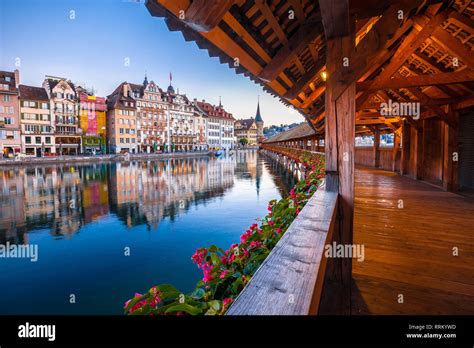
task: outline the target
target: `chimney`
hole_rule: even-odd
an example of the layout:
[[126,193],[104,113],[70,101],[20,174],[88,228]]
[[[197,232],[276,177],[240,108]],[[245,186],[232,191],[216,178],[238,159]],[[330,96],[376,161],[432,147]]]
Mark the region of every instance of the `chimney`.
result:
[[128,97],[129,95],[129,87],[127,83],[124,83],[123,86],[123,92],[124,96]]
[[15,82],[15,86],[17,89],[20,83],[20,74],[18,69],[15,69],[14,72]]

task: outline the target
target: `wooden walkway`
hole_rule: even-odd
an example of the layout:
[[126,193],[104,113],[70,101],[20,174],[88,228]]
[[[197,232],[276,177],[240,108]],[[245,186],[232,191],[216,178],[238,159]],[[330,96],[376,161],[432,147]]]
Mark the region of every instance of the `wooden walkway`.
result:
[[[352,314],[474,314],[474,200],[451,193],[445,192],[428,184],[382,170],[358,167],[355,176],[355,216],[354,243],[365,244],[365,258],[363,262],[353,261]],[[453,256],[453,247],[459,248],[459,256]],[[399,295],[403,295],[403,303],[399,303]],[[403,208],[397,207],[402,202]]]

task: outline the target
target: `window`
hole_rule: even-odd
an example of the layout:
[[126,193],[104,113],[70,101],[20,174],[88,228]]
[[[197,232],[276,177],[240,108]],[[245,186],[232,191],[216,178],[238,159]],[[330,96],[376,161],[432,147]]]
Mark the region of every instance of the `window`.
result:
[[3,102],[10,102],[10,96],[8,95],[4,95],[3,98]]
[[41,144],[41,137],[35,137],[35,140],[36,144]]
[[41,103],[41,108],[44,109],[49,109],[49,104],[47,103]]
[[51,137],[45,137],[45,143],[47,144],[51,144]]
[[26,136],[25,139],[25,143],[27,144],[31,144],[31,137],[30,136]]
[[13,122],[12,118],[9,117],[5,117],[4,119],[4,123],[7,124],[12,125],[13,123]]

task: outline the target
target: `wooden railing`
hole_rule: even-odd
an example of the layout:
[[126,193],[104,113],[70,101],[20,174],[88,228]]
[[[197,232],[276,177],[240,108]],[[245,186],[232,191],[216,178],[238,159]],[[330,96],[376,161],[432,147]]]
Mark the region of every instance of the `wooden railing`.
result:
[[[321,186],[308,202],[263,263],[229,310],[226,315],[298,315],[317,314],[324,282],[327,260],[324,255],[325,245],[331,243],[336,219],[336,211],[338,195],[336,192],[328,192]],[[294,149],[284,150],[278,149],[286,155],[295,154]],[[273,145],[273,151],[277,150]],[[267,151],[271,148],[266,146]]]

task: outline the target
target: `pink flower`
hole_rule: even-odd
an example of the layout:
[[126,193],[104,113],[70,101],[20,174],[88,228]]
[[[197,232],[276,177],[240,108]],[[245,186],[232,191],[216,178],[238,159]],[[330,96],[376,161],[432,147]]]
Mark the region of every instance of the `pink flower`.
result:
[[201,249],[197,249],[195,253],[192,256],[192,258],[193,262],[197,264],[198,268],[200,268],[203,261],[207,253],[207,250],[204,248],[199,248]]
[[280,234],[283,232],[281,228],[276,228],[275,232],[276,231],[279,235]]
[[233,300],[230,298],[225,298],[223,301],[223,306],[225,307],[230,304]]
[[259,247],[263,244],[262,243],[261,241],[252,241],[250,244],[249,249],[251,249],[255,247]]
[[208,269],[204,270],[203,271],[204,276],[202,280],[203,280],[204,283],[207,283],[214,279],[211,273],[211,270],[206,270]]
[[219,277],[220,279],[224,279],[225,277],[229,272],[228,270],[223,270],[220,275]]
[[247,240],[251,235],[252,234],[251,231],[247,230],[240,238],[241,243],[246,243]]

